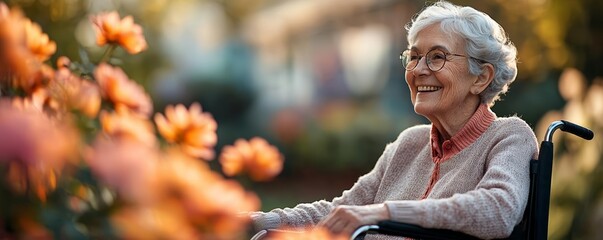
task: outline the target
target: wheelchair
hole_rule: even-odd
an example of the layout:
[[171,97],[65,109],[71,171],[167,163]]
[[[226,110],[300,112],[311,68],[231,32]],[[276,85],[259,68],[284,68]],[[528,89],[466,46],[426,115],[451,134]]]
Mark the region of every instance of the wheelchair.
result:
[[[549,211],[553,156],[553,135],[556,130],[559,130],[573,134],[590,141],[595,135],[591,130],[564,120],[559,120],[550,124],[546,132],[544,139],[541,143],[537,159],[530,160],[530,183],[528,201],[524,214],[520,223],[516,225],[510,236],[505,239],[514,240],[525,240],[523,239],[536,240],[547,239]],[[376,224],[360,226],[351,236],[351,240],[361,240],[368,234],[380,234],[392,236],[406,237],[415,239],[438,240],[462,240],[477,239],[479,238],[459,232],[443,229],[430,229],[411,224],[386,220]],[[271,234],[278,232],[283,230],[271,230],[262,230],[255,235],[251,240],[270,239]]]

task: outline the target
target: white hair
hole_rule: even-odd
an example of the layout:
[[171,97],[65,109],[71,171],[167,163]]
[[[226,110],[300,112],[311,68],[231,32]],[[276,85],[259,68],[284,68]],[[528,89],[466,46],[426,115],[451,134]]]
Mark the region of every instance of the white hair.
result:
[[507,36],[503,28],[488,15],[473,8],[457,6],[445,1],[440,1],[426,8],[414,18],[410,23],[406,25],[408,43],[411,46],[420,31],[431,25],[439,23],[441,28],[445,33],[459,37],[465,41],[465,47],[467,55],[471,57],[469,61],[469,69],[470,73],[477,76],[483,71],[482,65],[485,62],[492,64],[494,68],[494,76],[493,80],[490,84],[480,95],[481,102],[492,106],[497,99],[508,90],[508,86],[515,80],[517,73],[517,52],[516,48]]

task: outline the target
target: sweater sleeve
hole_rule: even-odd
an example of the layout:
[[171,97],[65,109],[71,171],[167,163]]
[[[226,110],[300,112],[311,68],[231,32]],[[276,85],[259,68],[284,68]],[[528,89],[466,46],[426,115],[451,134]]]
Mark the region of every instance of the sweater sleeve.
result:
[[474,190],[464,193],[459,193],[445,199],[427,199],[415,201],[386,201],[392,220],[419,225],[428,228],[451,229],[486,239],[503,238],[510,235],[514,227],[521,220],[527,201],[529,189],[529,160],[537,153],[537,142],[532,130],[523,121],[506,130],[511,132],[493,146],[488,155],[485,174]]
[[343,192],[341,196],[335,198],[331,201],[321,200],[310,203],[299,204],[292,208],[278,208],[266,213],[262,212],[257,212],[251,215],[255,230],[268,229],[272,229],[282,227],[304,227],[310,225],[315,225],[333,209],[339,205],[364,205],[374,203],[374,198],[387,164],[392,158],[400,141],[400,137],[395,141],[387,145],[384,151],[378,160],[374,168],[368,173],[360,177],[354,185],[349,189]]

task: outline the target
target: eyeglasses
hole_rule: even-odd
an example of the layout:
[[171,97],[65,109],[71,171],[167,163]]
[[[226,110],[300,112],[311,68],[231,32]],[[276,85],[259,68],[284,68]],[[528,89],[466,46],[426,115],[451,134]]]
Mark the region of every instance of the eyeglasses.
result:
[[[416,51],[410,50],[406,50],[400,54],[400,58],[402,65],[406,70],[406,71],[410,71],[416,68],[422,58],[426,55],[426,63],[429,69],[435,72],[441,70],[445,64],[448,59],[448,56],[454,56],[471,58],[475,59],[475,58],[463,55],[444,52],[443,50],[437,49],[432,49],[423,56],[416,53]],[[483,61],[476,59],[481,62]]]

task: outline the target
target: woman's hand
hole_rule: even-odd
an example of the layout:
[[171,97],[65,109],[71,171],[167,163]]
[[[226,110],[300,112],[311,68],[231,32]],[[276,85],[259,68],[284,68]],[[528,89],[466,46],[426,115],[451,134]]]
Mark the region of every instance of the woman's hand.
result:
[[379,221],[389,219],[389,212],[385,204],[373,204],[371,205],[358,206],[346,205],[342,205],[337,207],[318,224],[319,227],[325,227],[335,234],[352,234],[359,226],[370,224],[375,224]]

